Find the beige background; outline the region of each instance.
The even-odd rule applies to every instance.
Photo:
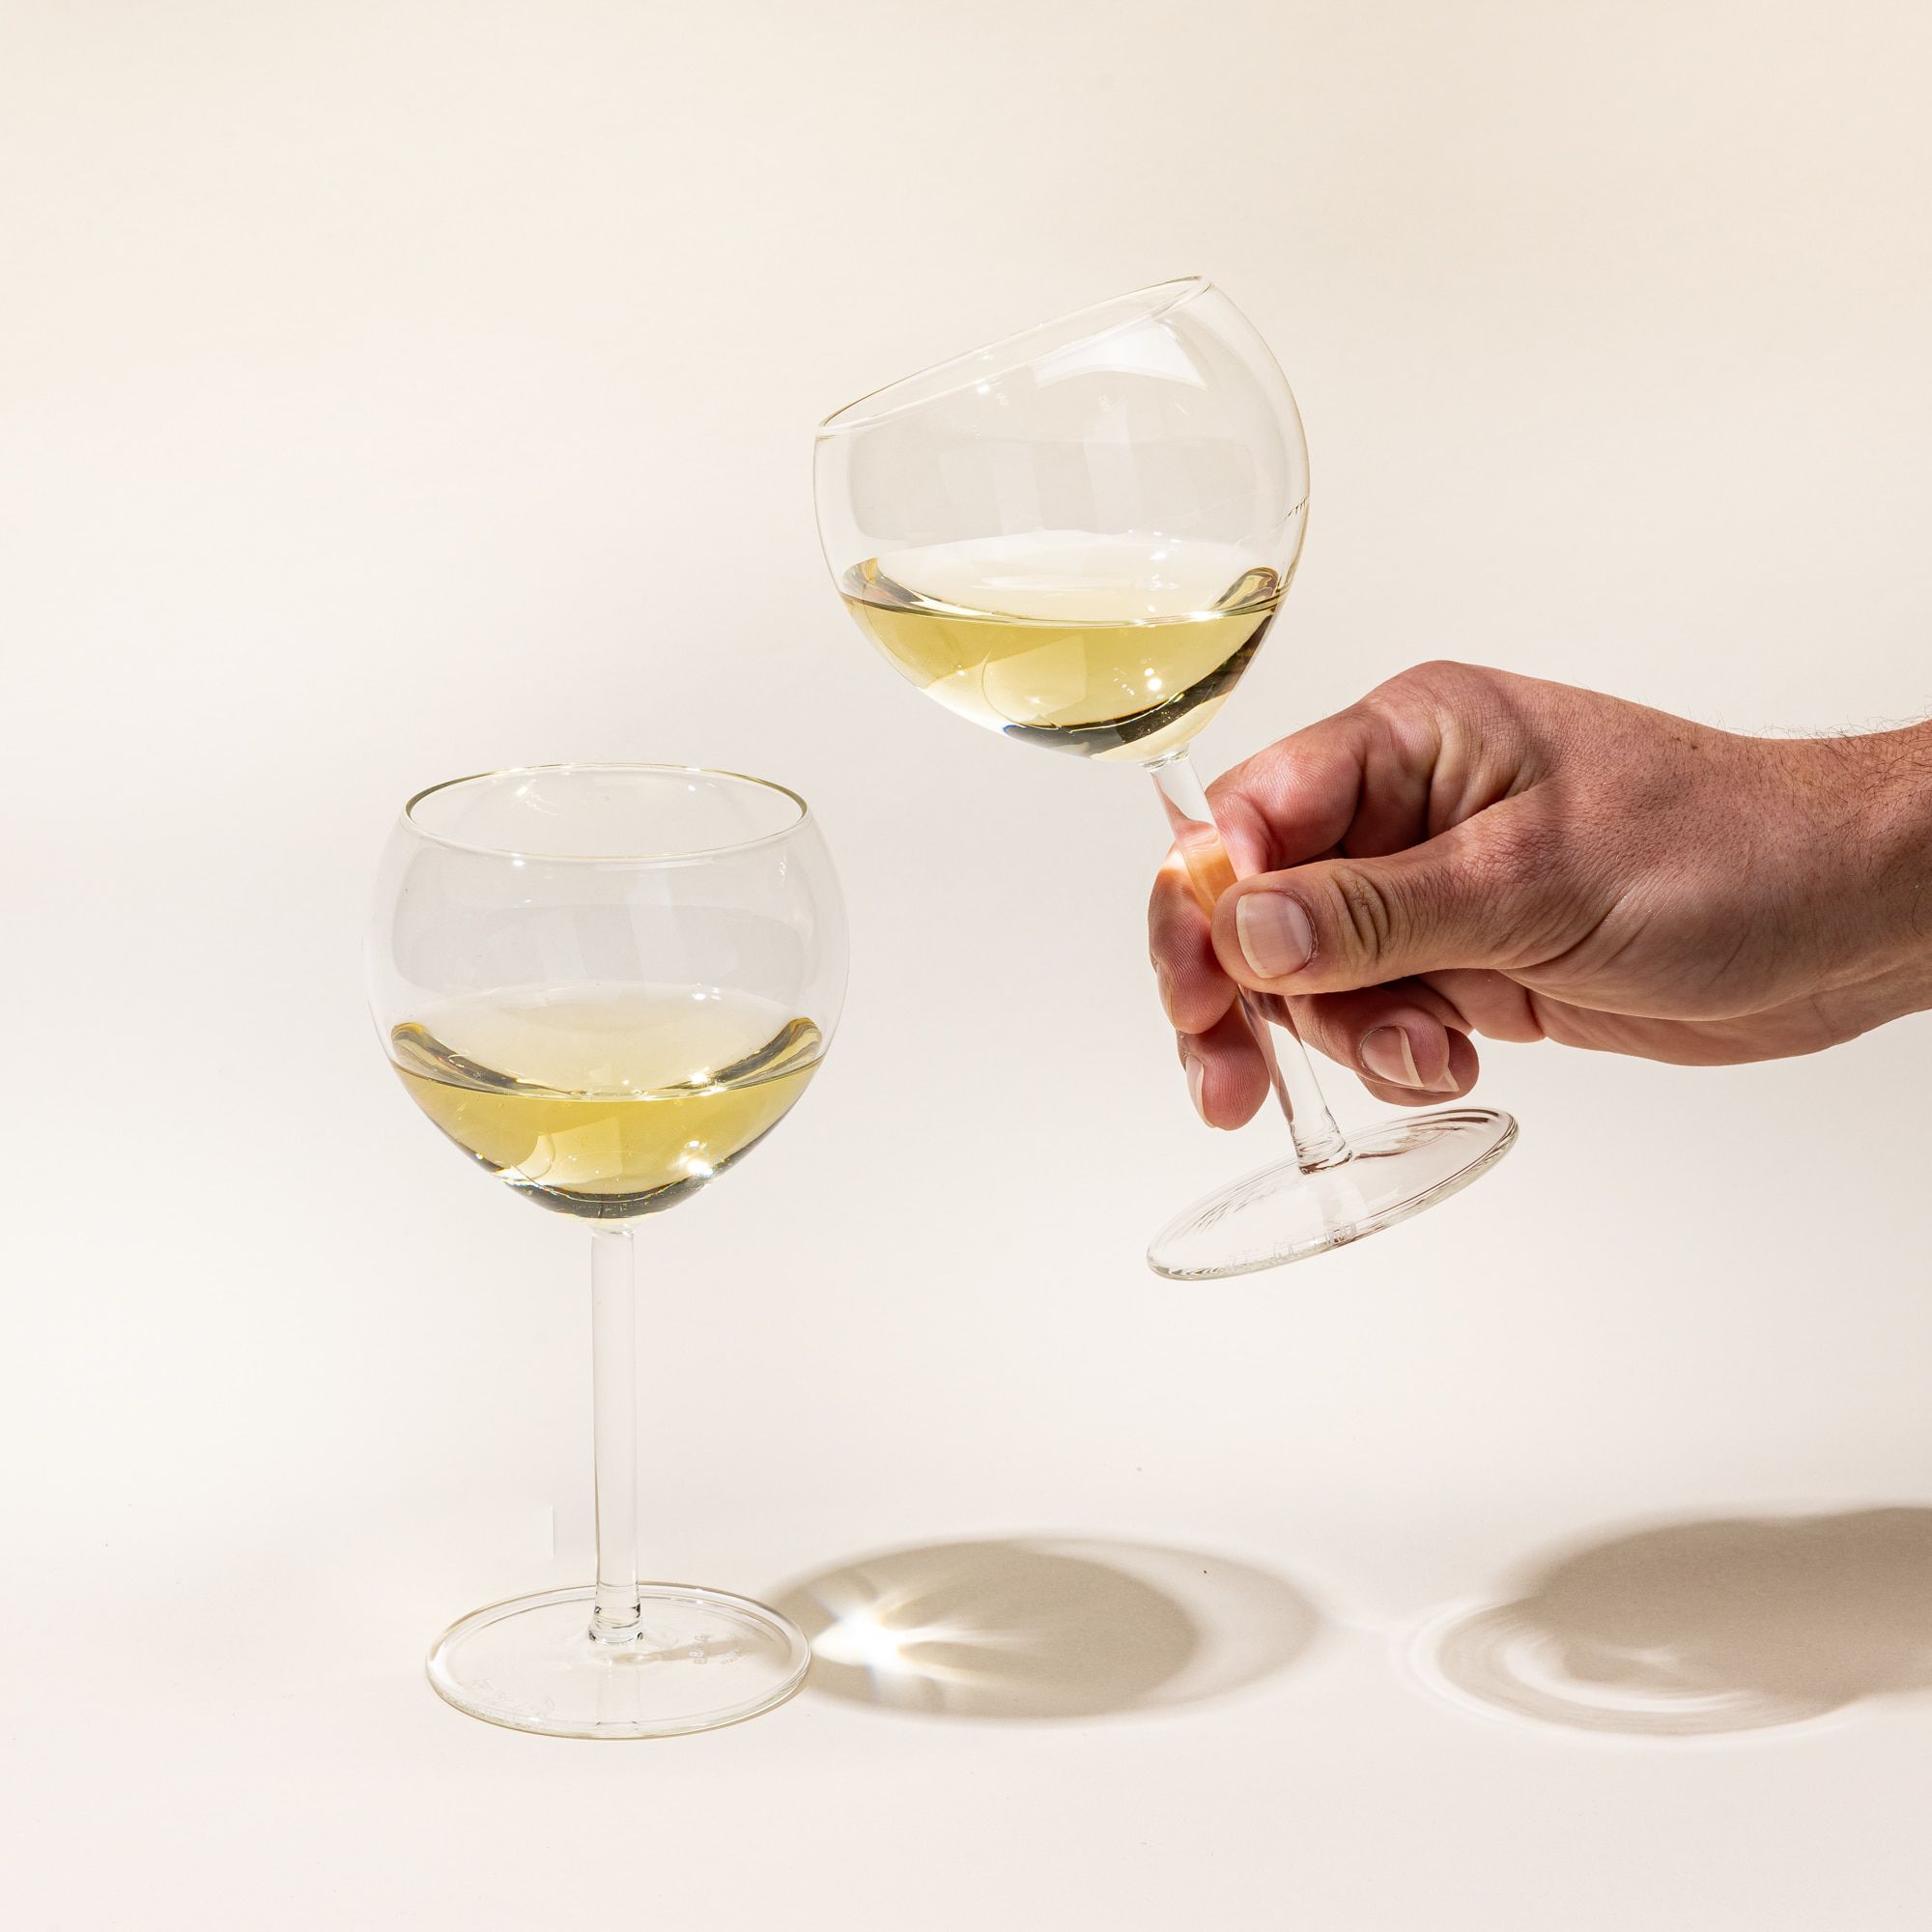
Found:
[[[1744,729],[1863,727],[1926,706],[1932,384],[1926,10],[1900,4],[1310,5],[985,0],[938,5],[7,4],[0,5],[0,578],[9,848],[0,1747],[18,1839],[0,1883],[23,1927],[738,1925],[1570,1932],[1922,1926],[1932,1479],[1923,1118],[1932,1029],[1908,1022],[1819,1061],[1713,1073],[1492,1048],[1483,1091],[1525,1122],[1506,1167],[1445,1211],[1308,1268],[1201,1292],[1157,1283],[1139,1259],[1152,1220],[1275,1144],[1197,1127],[1153,1005],[1140,910],[1160,833],[1140,781],[1006,749],[919,701],[865,652],[821,577],[808,489],[810,424],[862,388],[1069,305],[1188,270],[1219,278],[1275,343],[1309,421],[1317,507],[1290,615],[1202,753],[1211,768],[1419,658],[1449,653],[1599,685]],[[892,1557],[870,1573],[971,1630],[972,1716],[882,1710],[849,1662],[756,1724],[672,1745],[594,1748],[496,1732],[440,1707],[419,1676],[426,1640],[462,1609],[584,1572],[588,1425],[582,1258],[569,1233],[466,1172],[391,1090],[360,1007],[358,945],[376,847],[408,788],[486,764],[576,756],[695,759],[769,772],[815,799],[849,888],[857,966],[840,1044],[797,1124],[714,1195],[649,1230],[644,1485],[654,1569],[781,1596],[873,1552],[1063,1539]],[[1502,1599],[1526,1690],[1513,1719],[1413,1662],[1417,1630]],[[1640,1706],[1646,1681],[1712,1691],[1693,1738],[1585,1734],[1589,1710]],[[1840,1521],[1709,1527],[1802,1508]]]

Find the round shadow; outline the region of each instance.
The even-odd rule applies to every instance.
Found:
[[[1436,1621],[1418,1639],[1414,1662],[1435,1688],[1493,1711],[1583,1731],[1644,1736],[1718,1735],[1786,1725],[1821,1717],[1867,1696],[1932,1689],[1932,1509],[1889,1508],[1838,1515],[1699,1521],[1643,1529],[1567,1555],[1545,1568],[1514,1601]]]
[[[783,1590],[773,1602],[806,1633],[814,1655],[807,1689],[867,1705],[937,1717],[1044,1720],[1169,1708],[1225,1694],[1285,1668],[1308,1648],[1321,1623],[1308,1600],[1279,1578],[1225,1559],[1159,1547],[1053,1539],[1011,1539],[942,1544],[889,1550],[822,1573]]]

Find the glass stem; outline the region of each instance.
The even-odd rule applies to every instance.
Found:
[[[1328,1111],[1313,1069],[1283,999],[1245,991],[1239,996],[1242,1011],[1262,1055],[1278,1104],[1287,1121],[1301,1171],[1314,1172],[1334,1167],[1350,1159],[1350,1150]],[[1184,750],[1148,767],[1159,792],[1198,902],[1208,914],[1237,876],[1188,752]]]
[[[590,1635],[600,1642],[621,1642],[637,1637],[640,1621],[637,1545],[636,1296],[633,1236],[628,1225],[609,1222],[592,1228],[592,1336],[594,1397],[594,1468],[596,1583]]]

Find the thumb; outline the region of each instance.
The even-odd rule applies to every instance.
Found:
[[[1541,800],[1527,794],[1505,800],[1421,844],[1384,857],[1332,859],[1241,880],[1218,899],[1213,916],[1213,943],[1222,967],[1238,984],[1262,991],[1299,995],[1349,991],[1435,971],[1461,968],[1511,970],[1552,958],[1589,929],[1583,895]]]

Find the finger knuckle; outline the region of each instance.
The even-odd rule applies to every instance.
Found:
[[[1345,954],[1359,961],[1375,961],[1387,955],[1397,936],[1400,912],[1395,898],[1373,873],[1350,867],[1342,867],[1330,876],[1334,913],[1333,933]]]
[[[1487,674],[1480,668],[1447,658],[1436,658],[1408,667],[1372,692],[1365,703],[1384,709],[1412,710],[1418,702],[1433,704],[1450,699],[1467,691]]]

